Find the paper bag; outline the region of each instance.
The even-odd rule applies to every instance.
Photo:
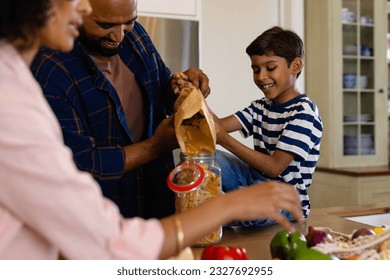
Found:
[[[182,89],[180,95],[185,97],[184,101],[179,97],[178,101],[183,102],[174,108],[178,108],[175,114],[175,131],[178,142],[183,153],[190,156],[194,156],[203,153],[213,153],[216,149],[216,137],[215,126],[213,118],[207,107],[205,99],[201,92],[196,87],[189,87]]]

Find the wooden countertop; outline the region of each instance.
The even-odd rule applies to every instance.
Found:
[[[380,204],[373,204],[360,206],[324,208],[312,209],[308,219],[307,224],[316,227],[328,227],[335,231],[349,234],[354,230],[367,225],[342,218],[342,217],[357,216],[371,214],[390,213],[390,203],[382,203]],[[224,228],[223,233],[223,237],[219,245],[233,246],[238,247],[245,247],[247,251],[249,259],[271,259],[269,247],[270,241],[276,233],[282,229],[279,225],[273,225],[273,226],[262,228]],[[200,259],[203,248],[193,248],[195,259]]]
[[[344,168],[336,168],[318,167],[317,166],[316,171],[334,174],[338,174],[343,175],[354,177],[361,177],[382,176],[386,176],[390,175],[390,165],[386,165],[388,166],[378,166],[366,167]]]

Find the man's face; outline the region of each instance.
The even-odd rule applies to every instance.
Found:
[[[80,30],[80,40],[89,51],[95,54],[105,56],[111,56],[118,53],[120,43],[121,43],[126,33],[132,30],[137,16],[137,0],[90,0],[92,8],[92,13],[89,15],[84,17],[84,23]]]

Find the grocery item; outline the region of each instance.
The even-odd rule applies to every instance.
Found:
[[[218,246],[210,245],[203,249],[201,259],[204,260],[247,260],[248,258],[247,254],[246,249],[242,247],[222,246]]]
[[[289,258],[289,254],[291,250],[291,245],[289,239],[290,234],[287,230],[283,230],[276,233],[276,234],[271,241],[270,245],[271,253],[272,258],[284,259],[288,259]]]
[[[172,190],[176,192],[176,213],[180,213],[196,207],[200,204],[222,194],[221,171],[215,161],[216,139],[215,124],[212,116],[207,106],[205,99],[200,91],[193,86],[189,86],[182,89],[175,104],[175,130],[177,139],[181,149],[180,164],[173,170],[168,178],[168,184]],[[218,243],[221,239],[222,235],[222,224],[213,231],[197,242],[196,245],[201,246],[205,246]]]
[[[291,233],[286,230],[282,230],[277,233],[273,238],[270,243],[271,255],[273,259],[290,260],[328,260],[332,259],[331,256],[312,249],[307,246],[306,239],[302,233],[298,232]]]
[[[183,153],[189,156],[197,155],[201,153],[211,153],[215,152],[216,146],[216,136],[214,120],[208,109],[205,99],[200,91],[194,87],[183,88],[179,96],[185,96],[184,99],[179,97],[178,101],[182,103],[174,105],[177,109],[175,116],[175,129],[178,142]]]
[[[290,233],[286,230],[280,231],[272,238],[270,245],[271,255],[273,259],[301,260],[328,260],[332,259],[349,260],[386,260],[390,259],[390,226],[384,225],[381,227],[376,227],[372,229],[368,227],[363,227],[355,230],[349,234],[337,232],[327,227],[309,227],[308,233],[304,239],[300,238],[301,233]]]
[[[181,163],[172,171],[168,177],[168,185],[176,194],[176,213],[180,213],[196,207],[200,204],[222,194],[221,179],[221,171],[215,162],[215,153],[211,154],[201,154],[191,157],[181,154]],[[222,235],[222,225],[221,225],[198,241],[196,245],[201,246],[205,246],[218,243],[221,239]]]
[[[308,247],[312,247],[318,244],[326,242],[333,242],[333,240],[332,236],[328,233],[324,231],[315,229],[311,226],[309,226],[307,235],[305,237],[307,241],[307,245]]]
[[[353,240],[359,238],[361,236],[371,235],[375,235],[376,233],[372,229],[365,227],[359,229],[354,231],[351,238]]]
[[[384,225],[381,227],[374,228],[372,232],[368,230],[357,229],[357,230],[349,234],[342,233],[334,231],[332,229],[324,227],[317,227],[316,229],[328,232],[333,237],[334,243],[322,243],[315,246],[312,248],[323,253],[343,259],[372,260],[383,260],[390,259],[390,226]],[[366,232],[366,234],[359,235],[352,238],[354,234],[358,230],[361,232]]]
[[[332,256],[325,254],[311,248],[305,248],[307,249],[299,250],[297,251],[293,259],[296,260],[330,260],[334,259]]]

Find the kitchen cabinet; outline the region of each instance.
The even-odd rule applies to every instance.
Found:
[[[321,145],[321,154],[309,193],[313,207],[323,207],[345,205],[360,205],[366,203],[375,203],[390,199],[390,180],[388,134],[387,88],[386,38],[388,17],[386,0],[334,0],[330,1],[316,0],[305,0],[306,91],[319,107],[324,125],[323,137]]]
[[[138,2],[138,9],[139,15],[144,16],[153,16],[173,19],[177,19],[198,20],[201,0],[163,0],[163,2],[160,0],[143,0]]]
[[[332,1],[312,0],[305,1],[306,89],[310,97],[318,104],[324,124],[324,129],[319,166],[332,168],[388,165],[387,81],[386,54],[385,44],[387,20],[386,7],[386,0],[336,0]]]
[[[308,192],[310,198],[311,206],[315,208],[322,207],[345,206],[351,206],[386,202],[390,202],[390,168],[386,165],[381,167],[339,168],[341,169],[320,168],[315,173],[313,183]]]

